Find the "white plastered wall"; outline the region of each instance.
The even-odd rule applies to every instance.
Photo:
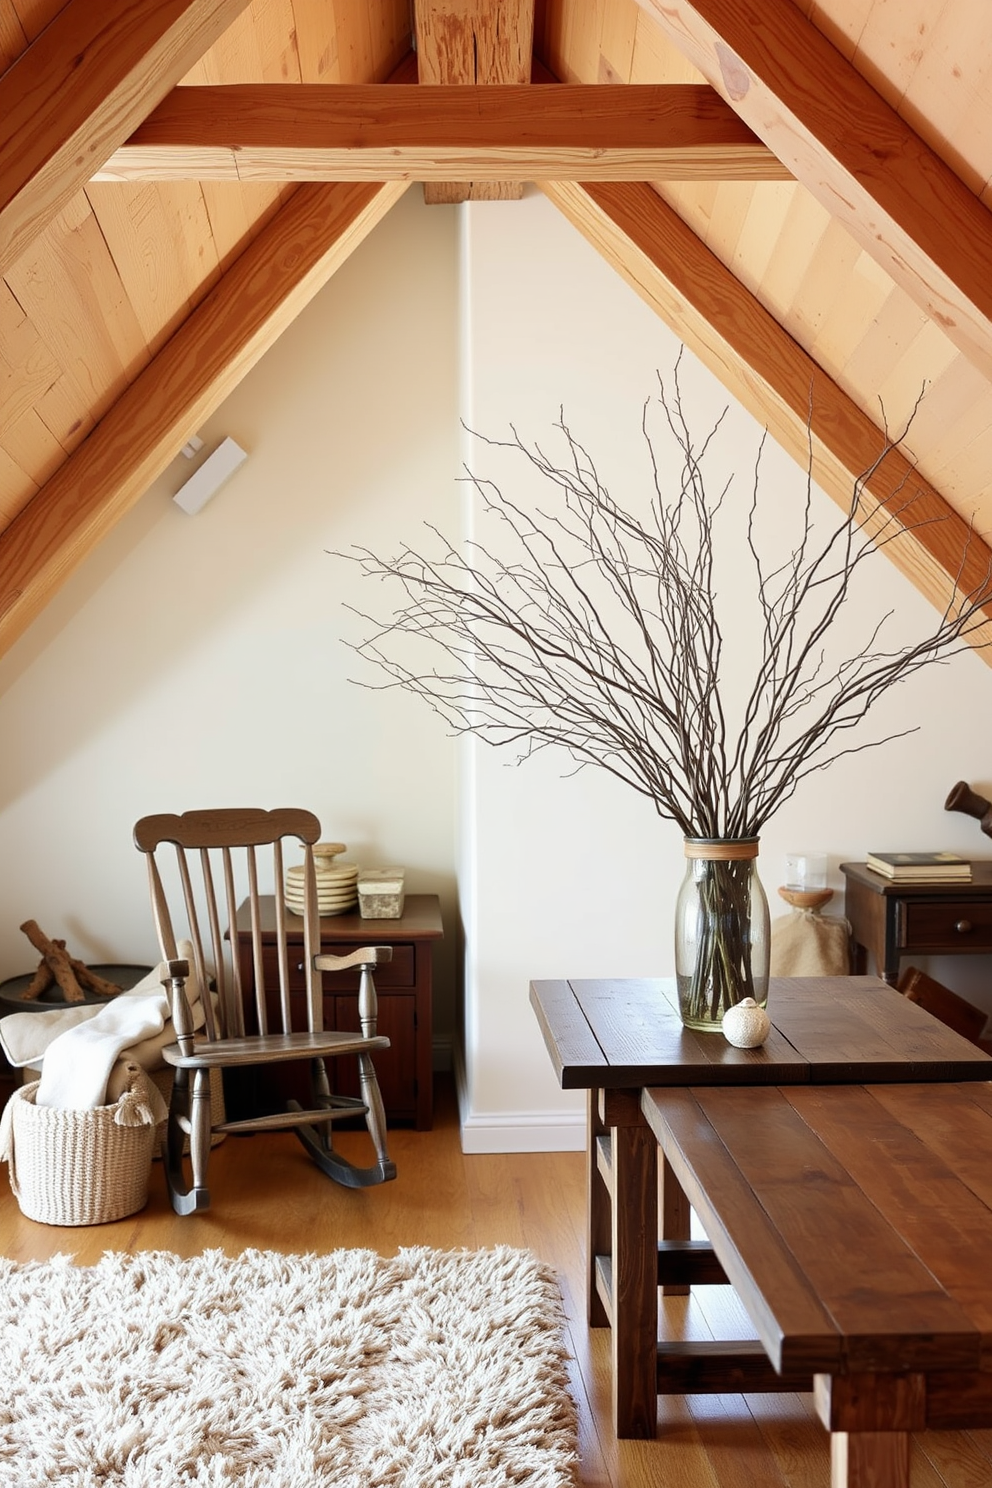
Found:
[[[558,1091],[527,995],[531,978],[671,976],[673,907],[684,866],[680,832],[633,792],[593,769],[568,779],[569,761],[548,754],[514,768],[510,753],[472,743],[465,778],[461,883],[468,936],[463,1138],[467,1151],[582,1145],[582,1095]],[[463,209],[463,410],[469,428],[504,438],[514,423],[523,439],[551,448],[560,407],[620,504],[643,493],[648,473],[640,425],[642,405],[657,392],[657,370],[670,379],[679,348],[675,337],[541,195],[534,193],[518,204],[472,204]],[[865,726],[864,740],[919,725],[918,733],[844,760],[806,781],[763,832],[760,866],[774,915],[788,910],[776,894],[789,850],[826,851],[838,913],[842,905],[840,861],[862,859],[868,849],[942,846],[978,857],[991,855],[975,821],[942,810],[947,791],[961,777],[991,795],[992,672],[971,652],[895,690]],[[729,503],[739,516],[748,501],[760,427],[734,404],[720,434],[725,472],[739,477]],[[874,566],[877,611],[896,610],[898,638],[931,628],[935,613],[884,559]],[[768,448],[763,461],[761,505],[773,528],[803,496],[803,473],[776,448]],[[688,354],[680,366],[686,412],[697,435],[703,435],[730,401],[715,379]],[[496,476],[505,492],[548,498],[547,488],[466,437],[465,458],[476,472]],[[739,527],[733,552],[721,554],[721,580],[732,630],[753,587]],[[944,960],[930,969],[991,1009],[986,958]],[[839,512],[825,495],[815,491],[814,513],[833,522]],[[471,531],[479,515],[466,495],[466,521]],[[861,632],[852,624],[848,644],[857,649]]]
[[[348,603],[361,607],[372,596],[354,566],[329,555],[355,544],[390,544],[425,520],[443,525],[457,516],[456,231],[453,213],[427,211],[412,189],[353,255],[203,429],[204,455],[229,434],[248,451],[248,460],[196,517],[187,516],[170,499],[193,467],[180,455],[0,664],[0,977],[30,970],[37,957],[17,928],[29,916],[91,963],[157,960],[143,862],[130,842],[133,823],[143,813],[217,805],[306,806],[318,813],[325,837],[347,843],[349,859],[370,866],[404,865],[408,891],[440,893],[448,934],[436,953],[437,1038],[451,1053],[457,957],[455,745],[413,699],[354,686],[358,663],[342,643]]]

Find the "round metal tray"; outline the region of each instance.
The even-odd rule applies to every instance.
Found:
[[[7,1013],[18,1011],[41,1011],[74,1006],[101,1004],[105,1006],[110,999],[84,990],[83,1003],[67,1003],[57,982],[53,982],[39,997],[26,1001],[21,1000],[21,995],[31,982],[34,972],[0,981],[0,1012]],[[99,976],[120,986],[122,990],[130,989],[153,969],[151,966],[111,964],[107,965],[92,965],[89,969]]]

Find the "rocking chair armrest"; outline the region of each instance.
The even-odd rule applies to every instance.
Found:
[[[393,952],[392,946],[366,946],[342,956],[325,953],[318,954],[313,958],[316,970],[334,972],[357,966],[362,967],[380,965],[391,961]]]

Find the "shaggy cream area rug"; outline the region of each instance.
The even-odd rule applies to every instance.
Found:
[[[576,1482],[575,1411],[567,1389],[561,1301],[553,1273],[525,1251],[502,1247],[483,1252],[407,1249],[391,1260],[364,1249],[295,1257],[250,1250],[231,1260],[216,1250],[188,1260],[163,1252],[106,1256],[94,1267],[76,1268],[66,1256],[47,1263],[0,1262],[0,1484],[28,1488],[174,1488],[184,1484],[213,1488],[379,1488],[561,1488]]]

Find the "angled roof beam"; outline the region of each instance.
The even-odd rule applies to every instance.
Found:
[[[804,469],[809,458],[808,431],[812,438],[812,474],[817,482],[842,508],[849,509],[856,480],[874,465],[885,444],[883,433],[817,365],[649,185],[545,183],[544,191],[591,243]],[[934,605],[943,610],[953,590],[964,594],[986,583],[992,551],[896,448],[867,478],[866,497],[888,513],[904,512],[905,535],[885,548],[886,555]],[[988,644],[992,637],[992,622],[975,632],[973,644]],[[992,666],[992,649],[979,652]]]
[[[372,185],[344,184],[302,186],[234,263],[211,292],[81,444],[0,536],[0,655],[9,648],[60,585],[170,462],[187,438],[197,430],[404,192],[405,184]]]
[[[0,78],[0,273],[5,272],[44,227],[246,6],[248,0],[94,0],[70,0]]]
[[[784,179],[789,173],[707,85],[588,86],[584,85],[499,85],[479,87],[432,85],[267,85],[179,88],[171,93],[95,176],[99,180],[195,178],[247,180],[361,180],[486,181],[556,179]]]
[[[987,376],[992,378],[992,214],[826,39],[791,0],[639,0],[644,9],[800,181],[943,329],[951,340]]]
[[[497,6],[490,0],[413,0],[419,83],[429,84],[466,85],[528,84],[531,80],[535,0],[506,0]],[[504,181],[424,182],[423,193],[426,205],[484,199],[521,199],[524,182]]]

